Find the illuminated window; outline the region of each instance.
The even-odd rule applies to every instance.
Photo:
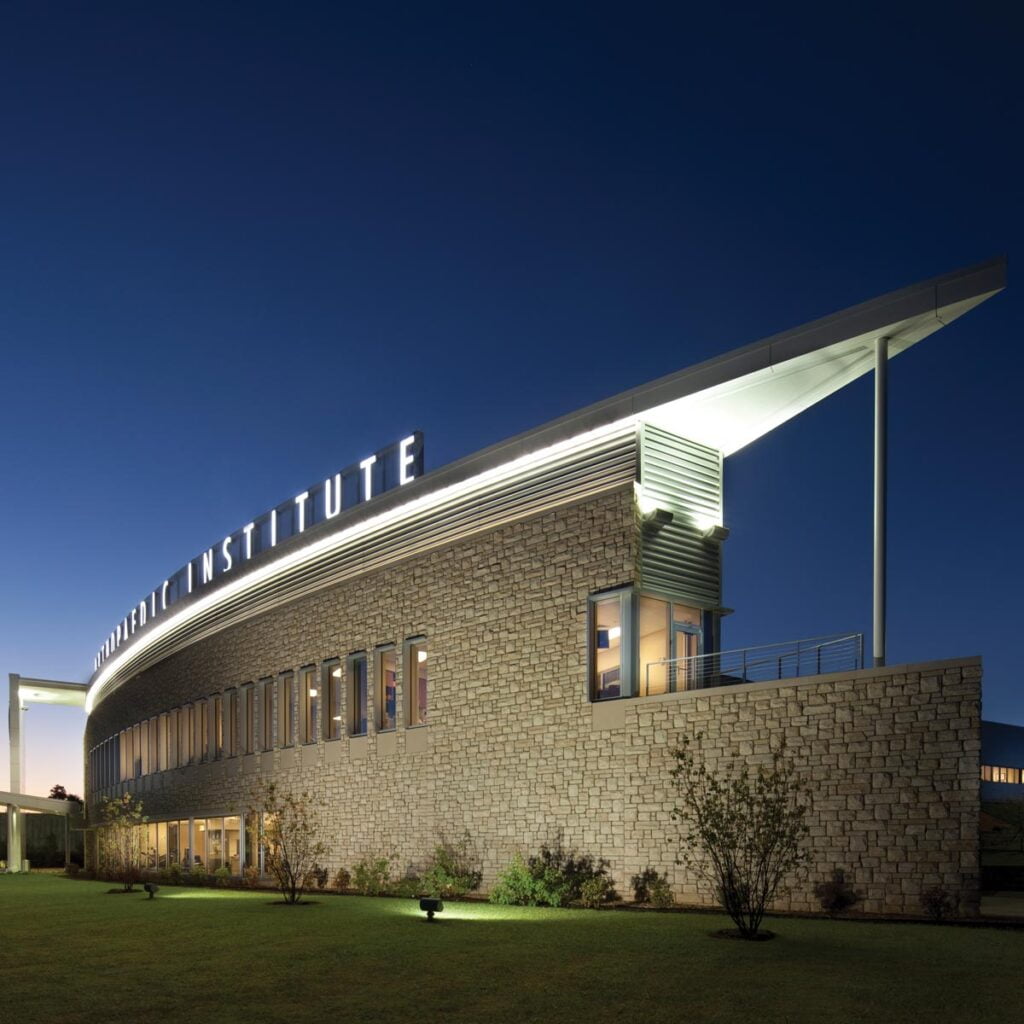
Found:
[[[222,697],[218,695],[213,698],[212,706],[213,722],[213,758],[217,760],[222,759],[224,752],[224,706]]]
[[[306,666],[300,670],[301,704],[301,743],[306,744],[316,742],[316,722],[319,694],[316,669],[312,666]]]
[[[272,679],[261,680],[262,699],[261,704],[261,732],[262,750],[267,751],[273,749],[274,743],[274,688]]]
[[[627,591],[604,597],[592,597],[590,605],[590,678],[591,698],[596,701],[631,695],[630,659],[622,653],[629,650],[626,634],[631,593]]]
[[[278,700],[278,720],[279,726],[278,741],[280,746],[285,747],[292,746],[294,742],[293,727],[293,672],[284,672],[279,675]]]
[[[226,748],[229,757],[238,756],[239,750],[239,737],[238,720],[239,702],[237,689],[230,689],[227,694]]]
[[[254,753],[255,745],[255,687],[251,683],[244,688],[244,753],[249,754]]]
[[[359,652],[348,656],[348,733],[352,736],[362,736],[367,734],[368,674],[367,658],[365,653]]]
[[[228,816],[223,819],[223,826],[224,862],[234,876],[241,873],[241,822],[239,816]]]
[[[141,724],[135,724],[131,730],[132,754],[132,765],[131,778],[137,778],[142,775],[142,757]]]
[[[191,762],[193,754],[193,732],[192,723],[193,709],[191,705],[187,706],[179,710],[179,729],[178,760],[179,766],[185,766]]]
[[[427,724],[428,704],[428,654],[426,638],[418,637],[405,641],[404,680],[406,707],[406,726],[412,726]]]
[[[207,761],[209,756],[209,719],[208,700],[197,701],[195,708],[195,737],[196,748],[194,760],[201,763]]]
[[[340,662],[336,659],[332,659],[323,663],[322,670],[322,686],[324,691],[323,712],[323,735],[326,740],[332,740],[340,737],[342,729],[342,712],[341,703],[342,681],[342,670]]]
[[[168,756],[169,754],[169,715],[165,713],[159,717],[158,734],[158,770],[162,772],[167,770],[169,766]]]
[[[396,706],[397,696],[397,659],[394,644],[376,649],[376,671],[378,711],[377,716],[377,727],[379,731],[395,730],[397,710]]]
[[[700,653],[701,624],[701,610],[653,597],[644,595],[639,597],[636,632],[639,657],[639,693],[643,695],[682,691],[691,688],[696,679],[696,662],[691,660]]]

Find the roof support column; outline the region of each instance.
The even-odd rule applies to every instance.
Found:
[[[874,465],[874,510],[873,605],[873,666],[884,666],[886,658],[886,557],[887,553],[886,522],[887,492],[887,383],[889,338],[884,336],[876,339],[875,345]]]
[[[9,676],[9,718],[10,788],[11,792],[17,794],[22,792],[25,760],[21,736],[23,716],[23,708],[20,691],[20,676],[12,672]],[[8,871],[20,872],[24,857],[24,832],[21,821],[22,813],[20,807],[7,806],[7,853]]]

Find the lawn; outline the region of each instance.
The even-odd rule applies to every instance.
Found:
[[[429,926],[410,900],[324,896],[304,907],[274,906],[272,894],[165,887],[153,901],[143,895],[106,895],[107,885],[48,875],[0,876],[0,1020],[30,1024],[102,1022],[303,1022],[307,1021],[444,1022],[710,1022],[773,1024],[930,1021],[1007,1022],[1018,1011],[1024,932],[976,928],[777,919],[768,922],[779,938],[768,943],[745,943],[708,937],[728,922],[715,916],[677,913],[562,911],[454,903]]]

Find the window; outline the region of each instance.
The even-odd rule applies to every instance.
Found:
[[[262,693],[261,710],[261,731],[262,749],[266,751],[273,749],[274,743],[274,703],[273,680],[266,679],[261,682]]]
[[[255,687],[251,684],[244,687],[244,753],[249,754],[254,753],[255,745]]]
[[[623,591],[607,596],[591,597],[590,608],[589,666],[591,698],[596,701],[632,695],[631,684],[631,659],[622,655],[630,649],[627,635],[631,592]]]
[[[406,699],[406,726],[426,725],[428,712],[427,663],[428,654],[426,638],[418,637],[406,641],[404,672]]]
[[[196,755],[194,759],[199,762],[205,762],[209,756],[209,717],[208,702],[204,700],[196,703],[195,707],[196,747]]]
[[[1020,785],[1022,776],[1022,769],[1002,766],[991,766],[983,765],[981,768],[981,780],[1000,783]]]
[[[377,726],[379,731],[395,730],[396,724],[397,675],[397,662],[395,646],[391,645],[376,650],[377,700],[378,705]]]
[[[162,772],[168,769],[168,729],[169,715],[165,713],[158,718],[158,770]]]
[[[178,709],[172,709],[168,716],[168,768],[173,769],[179,764],[178,745],[179,713]]]
[[[241,845],[240,816],[229,816],[224,818],[224,862],[233,876],[241,873]]]
[[[306,666],[300,670],[301,702],[301,742],[305,744],[314,743],[316,739],[316,723],[319,695],[315,666]]]
[[[279,675],[278,705],[279,727],[278,741],[280,746],[285,747],[293,745],[294,741],[293,730],[293,708],[292,704],[293,672],[284,672]]]
[[[367,734],[367,702],[368,694],[367,675],[367,658],[365,653],[360,652],[348,656],[348,734],[354,736],[362,736]]]
[[[239,749],[238,712],[239,708],[238,693],[237,689],[230,689],[227,694],[227,726],[226,747],[228,756],[233,757],[238,755]]]
[[[184,766],[191,763],[193,756],[193,707],[189,705],[179,711],[179,765]]]
[[[213,741],[214,745],[213,756],[215,760],[222,759],[224,752],[224,706],[222,697],[218,695],[213,698],[212,704],[213,724]]]
[[[132,756],[132,765],[131,778],[139,778],[142,774],[142,754],[141,731],[141,725],[137,724],[131,728]]]
[[[614,592],[594,595],[590,598],[588,652],[590,694],[593,701],[623,697],[642,696],[681,691],[701,685],[699,655],[703,653],[702,610],[670,599],[634,593],[630,587]]]
[[[340,663],[336,658],[323,663],[322,670],[322,686],[324,691],[323,714],[323,735],[325,740],[331,740],[339,738],[341,734],[342,715],[341,706],[342,671]]]
[[[682,691],[693,687],[697,682],[697,662],[690,661],[700,653],[701,621],[701,610],[642,594],[638,599],[637,638],[639,653],[639,693],[643,695]]]

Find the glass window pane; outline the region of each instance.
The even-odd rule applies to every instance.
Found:
[[[349,735],[363,735],[367,733],[368,669],[366,655],[355,655],[350,658],[349,665]]]
[[[253,753],[255,740],[255,688],[251,685],[246,687],[245,692],[245,728],[244,749],[247,754]]]
[[[670,658],[669,643],[669,602],[642,595],[639,600],[638,635],[640,679],[640,693],[644,695],[664,693],[669,689],[669,667],[665,662]]]
[[[241,843],[240,820],[239,816],[229,816],[224,818],[224,862],[228,867],[232,875],[240,875],[241,851]]]
[[[323,672],[326,688],[326,698],[324,704],[324,737],[329,740],[338,738],[341,734],[341,695],[342,669],[340,663],[333,660],[324,664]]]
[[[207,844],[206,823],[206,819],[194,819],[193,826],[192,865],[207,865]]]
[[[611,598],[594,601],[592,611],[592,634],[590,642],[592,663],[593,699],[598,700],[620,697],[622,690],[622,618],[621,613],[622,599],[617,595]]]
[[[213,729],[214,751],[214,759],[222,759],[224,752],[224,705],[222,696],[216,696],[213,701],[213,715],[214,725]]]
[[[406,672],[408,691],[407,701],[409,710],[407,725],[414,726],[426,723],[428,707],[427,675],[428,667],[428,655],[426,639],[409,642],[407,649]]]
[[[311,666],[302,669],[301,674],[301,728],[302,742],[306,744],[315,742],[316,738],[315,729],[319,699],[319,690],[317,684],[315,668]]]
[[[378,651],[377,665],[378,721],[378,728],[382,731],[390,730],[396,728],[397,664],[396,652],[394,647]]]
[[[294,743],[292,723],[292,702],[293,680],[292,673],[284,673],[279,677],[278,698],[278,722],[279,726],[278,741],[280,746],[290,746]]]
[[[206,820],[206,861],[208,871],[212,873],[224,865],[222,836],[223,818],[211,818]]]

